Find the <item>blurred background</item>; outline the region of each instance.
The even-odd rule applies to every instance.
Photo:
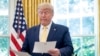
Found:
[[[54,7],[55,15],[54,13],[53,21],[58,24],[61,24],[65,26],[69,27],[70,32],[74,48],[74,54],[77,54],[77,56],[100,56],[100,38],[99,34],[100,30],[100,15],[99,17],[100,13],[100,1],[98,0],[22,0],[23,4],[23,8],[24,12],[28,27],[31,27],[40,23],[39,22],[37,19],[38,18],[37,16],[37,12],[36,12],[38,4],[42,2],[47,2],[51,3]],[[14,17],[15,8],[16,4],[16,0],[12,1],[14,0],[0,0],[0,56],[7,56],[9,55],[10,37],[10,30],[12,18]]]

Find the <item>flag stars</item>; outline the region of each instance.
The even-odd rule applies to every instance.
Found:
[[[21,12],[20,15],[23,15]]]
[[[22,8],[19,9],[22,11]]]
[[[15,22],[16,23],[18,23],[17,19]]]
[[[24,21],[23,24],[26,24]]]
[[[17,12],[16,14],[19,15],[19,14],[20,13],[20,15],[23,15],[23,13],[21,12]]]
[[[18,29],[22,32],[25,30],[26,30],[26,23],[24,19],[26,18],[24,18],[23,7],[21,6],[24,6],[20,3],[22,3],[21,0],[17,0],[17,4],[16,8],[17,6],[16,11],[14,21],[13,26],[17,33]]]
[[[21,21],[19,21],[19,24],[21,24]]]
[[[22,18],[23,17],[20,17],[20,21]]]
[[[17,26],[20,28],[21,28],[21,25]]]
[[[19,6],[22,4],[18,3],[18,7]]]
[[[19,12],[17,12],[17,15],[19,15]]]
[[[22,26],[22,29],[25,29],[25,26]]]
[[[19,8],[16,9],[19,10]]]
[[[16,19],[18,19],[18,16],[16,16]]]
[[[21,8],[23,6],[21,3]]]
[[[17,25],[14,25],[15,28],[17,28]]]
[[[25,29],[25,26],[20,24],[20,25],[15,24],[14,27],[14,28],[18,29],[16,28],[19,28],[23,30]]]

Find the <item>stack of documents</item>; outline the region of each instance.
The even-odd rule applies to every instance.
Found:
[[[35,42],[34,48],[33,49],[33,53],[48,53],[48,50],[55,48],[56,45],[56,41],[53,41],[49,42]]]

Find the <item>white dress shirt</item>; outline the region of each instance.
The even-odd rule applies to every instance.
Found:
[[[52,23],[51,21],[50,24],[46,26],[47,28],[47,39],[48,37],[48,36]],[[40,37],[42,33],[42,30],[44,26],[41,24],[40,27],[39,35],[39,39],[40,41]]]

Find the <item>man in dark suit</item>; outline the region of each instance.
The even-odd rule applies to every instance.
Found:
[[[38,16],[40,20],[40,25],[35,26],[27,30],[26,35],[26,37],[24,43],[22,47],[22,51],[27,52],[33,56],[72,56],[73,52],[73,48],[71,39],[69,31],[67,27],[61,25],[55,24],[56,23],[52,22],[52,18],[54,14],[54,10],[52,5],[48,3],[43,3],[39,5],[38,8]],[[42,30],[45,25],[47,28],[47,36],[45,37],[47,37],[45,41],[44,42],[53,41],[57,41],[56,45],[57,46],[53,49],[48,50],[48,53],[33,53],[34,45],[34,44],[36,41],[41,42],[42,42],[44,41],[41,41]]]

